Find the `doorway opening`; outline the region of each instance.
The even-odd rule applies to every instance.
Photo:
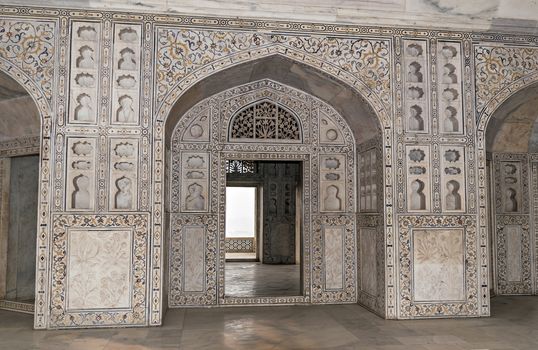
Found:
[[[226,198],[225,233],[226,237],[225,282],[225,297],[263,297],[298,296],[302,295],[302,286],[301,269],[302,264],[301,247],[302,231],[301,202],[301,163],[296,161],[272,161],[228,160],[226,164]]]
[[[225,232],[226,238],[225,245],[227,262],[255,261],[259,261],[257,242],[259,241],[257,229],[258,207],[258,186],[235,186],[227,185],[226,190],[226,201]]]

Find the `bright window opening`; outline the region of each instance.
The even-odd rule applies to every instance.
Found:
[[[256,191],[256,187],[226,187],[226,217],[225,219],[226,225],[225,229],[226,237],[240,237],[244,238],[249,237],[255,237],[255,233]]]

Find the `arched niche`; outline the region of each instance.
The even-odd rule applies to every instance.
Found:
[[[36,287],[36,244],[38,240],[38,206],[40,182],[40,158],[41,113],[34,101],[42,98],[29,94],[34,91],[16,81],[23,78],[16,68],[12,67],[6,72],[0,70],[0,106],[2,113],[0,120],[0,282],[0,307],[23,312],[33,312]],[[26,85],[30,84],[26,79]]]
[[[533,199],[538,195],[538,158],[538,83],[529,84],[507,97],[493,112],[486,122],[485,135],[487,180],[489,202],[488,207],[489,216],[488,226],[490,234],[491,254],[492,259],[490,273],[492,277],[493,295],[538,295],[538,281],[536,275],[537,261],[532,252],[538,248],[536,231],[531,229],[538,219],[538,206]]]
[[[377,151],[378,163],[370,153],[380,139],[377,121],[362,99],[335,81],[319,74],[309,77],[304,67],[291,62],[270,61],[263,63],[285,68],[284,74],[277,68],[251,66],[236,72],[240,75],[247,73],[250,78],[276,74],[279,78],[300,85],[305,89],[300,89],[277,80],[264,78],[226,88],[230,82],[240,81],[233,73],[204,82],[203,86],[185,94],[187,100],[174,106],[174,113],[167,119],[168,181],[167,211],[170,219],[170,244],[169,307],[204,305],[296,303],[342,303],[357,302],[357,221],[359,205],[359,187],[357,183],[357,151],[357,138],[361,139],[364,149],[370,152],[367,167],[379,174],[380,158]],[[229,298],[224,295],[223,223],[224,219],[225,161],[236,159],[257,160],[272,159],[301,161],[303,165],[303,262],[303,295],[280,298]],[[286,133],[284,138],[266,137],[255,139],[253,130],[242,131],[241,137],[232,137],[238,118],[243,118],[242,123],[253,123],[258,108],[265,114],[260,117],[267,119],[268,107],[289,119],[286,124],[289,129],[297,129],[295,133]],[[376,225],[369,250],[378,255]],[[200,240],[196,249],[192,248],[194,233],[189,227],[196,227]],[[196,272],[189,267],[194,258],[200,259],[195,266],[205,266]],[[198,101],[194,96],[206,95],[215,90],[219,92]],[[334,103],[329,104],[311,91],[316,91]],[[189,252],[203,250],[205,254],[188,257]],[[345,111],[355,127],[355,131],[340,111]],[[336,247],[340,258],[331,256],[331,247]],[[369,173],[368,178],[378,182],[379,177]],[[370,191],[380,194],[375,185],[370,187]],[[375,199],[373,207],[382,201]],[[374,283],[384,283],[382,277]],[[215,251],[214,247],[220,247],[220,252]],[[378,285],[373,287],[375,295]]]

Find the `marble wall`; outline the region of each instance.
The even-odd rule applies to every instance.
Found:
[[[114,12],[0,7],[0,69],[21,84],[31,95],[41,115],[40,160],[35,328],[49,328],[160,325],[162,317],[164,289],[169,289],[169,306],[282,302],[275,298],[260,300],[229,300],[223,294],[223,186],[225,159],[288,159],[304,163],[303,195],[305,224],[303,297],[286,300],[291,303],[335,303],[358,302],[390,319],[489,316],[488,251],[485,134],[490,116],[513,92],[538,82],[538,52],[535,36],[349,25],[279,22],[273,21]],[[501,182],[512,185],[499,196],[500,237],[510,238],[506,249],[508,282],[526,273],[527,255],[516,253],[524,250],[530,217],[525,181],[510,183],[514,174],[525,175],[525,161],[505,160]],[[285,80],[277,66],[258,66],[249,77],[225,75],[255,61],[276,58],[292,64],[293,87],[270,79]],[[80,272],[101,279],[99,298],[89,296],[75,281]],[[260,110],[282,109],[283,120],[270,115],[259,118],[251,107],[261,100],[268,104]],[[10,144],[16,148],[36,148],[35,140],[20,140]],[[246,121],[230,131],[231,116],[240,116]],[[330,92],[319,87],[336,82],[341,85]],[[78,257],[87,253],[96,264],[87,264]],[[203,86],[205,82],[221,77],[222,83]],[[104,268],[110,259],[115,259],[115,269]],[[3,157],[12,152],[0,145]],[[357,101],[355,106],[347,106],[341,101]],[[169,264],[169,283],[163,276]],[[440,252],[434,258],[424,252]],[[512,244],[520,236],[523,243]]]

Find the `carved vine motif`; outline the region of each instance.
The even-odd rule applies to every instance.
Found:
[[[492,98],[504,88],[518,80],[538,70],[538,49],[534,48],[509,47],[501,46],[484,46],[483,45],[475,47],[476,87],[476,96],[477,110],[481,111]]]
[[[15,64],[27,74],[36,82],[40,84],[47,98],[51,100],[52,94],[53,71],[54,65],[52,59],[55,53],[54,48],[54,27],[53,23],[31,21],[33,22],[21,21],[17,21],[5,19],[0,21],[0,57],[8,60]]]
[[[390,86],[390,45],[388,41],[367,39],[347,39],[310,36],[294,36],[247,32],[240,33],[203,30],[196,30],[165,28],[161,28],[158,33],[157,40],[157,72],[159,85],[157,93],[157,97],[160,102],[173,86],[185,76],[199,68],[209,63],[244,51],[279,45],[297,50],[314,57],[325,60],[344,70],[357,76],[373,91],[378,94],[383,102],[391,101]]]

